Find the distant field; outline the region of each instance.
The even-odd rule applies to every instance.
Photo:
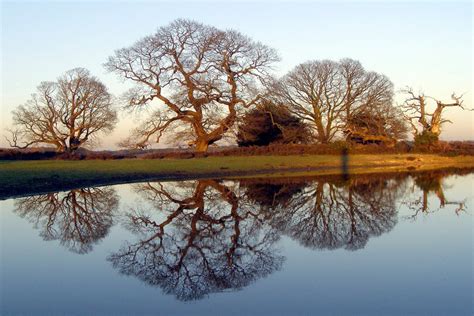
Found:
[[[188,159],[157,159],[89,160],[72,161],[62,160],[23,161],[0,161],[0,199],[21,195],[87,186],[94,186],[154,179],[165,180],[211,177],[215,178],[260,175],[277,175],[286,176],[294,173],[301,174],[336,174],[341,172],[341,158],[333,155],[300,155],[298,156],[235,156],[198,158]],[[465,168],[474,167],[474,156],[467,156],[447,157],[434,155],[414,154],[401,154],[395,155],[386,154],[382,155],[352,155],[349,159],[350,172],[354,173],[426,170],[453,167]]]

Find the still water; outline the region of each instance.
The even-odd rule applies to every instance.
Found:
[[[355,315],[471,315],[473,311],[473,221],[474,172],[470,171],[438,171],[403,175],[385,174],[355,176],[345,179],[335,176],[299,178],[225,180],[200,180],[176,182],[152,182],[80,189],[0,201],[1,231],[1,267],[0,303],[2,315]]]

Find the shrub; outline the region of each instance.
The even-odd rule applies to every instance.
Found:
[[[428,131],[425,131],[420,134],[416,135],[414,140],[415,144],[416,147],[425,146],[430,146],[437,143],[439,140],[437,135],[433,133]]]
[[[258,107],[246,113],[238,126],[237,140],[238,146],[267,146],[270,144],[281,144],[308,143],[311,139],[311,134],[309,126],[299,118],[290,113],[286,106],[279,104],[275,104],[269,101],[263,101]]]

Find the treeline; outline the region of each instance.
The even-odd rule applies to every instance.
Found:
[[[127,109],[149,108],[154,109],[119,145],[124,148],[145,149],[161,141],[166,134],[167,140],[187,144],[197,152],[208,152],[209,146],[231,141],[242,147],[278,144],[321,145],[344,141],[349,148],[355,144],[375,144],[393,148],[411,132],[417,146],[435,150],[443,123],[448,122],[443,112],[446,107],[458,107],[464,109],[461,96],[452,95],[452,102],[443,102],[407,88],[402,92],[408,97],[403,105],[394,105],[394,87],[389,78],[382,74],[364,69],[360,62],[348,58],[337,61],[315,60],[302,63],[280,78],[275,77],[271,71],[280,58],[275,50],[234,30],[223,30],[188,20],[177,20],[130,46],[116,51],[105,63],[105,68],[134,85],[122,97]],[[51,145],[59,153],[71,153],[84,146],[94,147],[100,135],[111,132],[117,121],[117,111],[112,96],[101,81],[82,68],[74,68],[53,82],[41,82],[32,98],[13,112],[13,127],[9,140],[11,147],[22,148],[41,145]]]

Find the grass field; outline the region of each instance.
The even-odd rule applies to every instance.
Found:
[[[170,159],[150,160],[134,159],[112,160],[93,160],[75,161],[55,160],[0,162],[0,199],[21,195],[82,187],[156,179],[161,180],[179,179],[234,177],[258,175],[274,175],[279,176],[300,175],[335,174],[341,172],[341,158],[333,155],[302,155],[300,156],[255,156],[215,157],[184,159]],[[449,157],[433,155],[411,154],[388,155],[354,155],[349,157],[349,169],[351,173],[410,171],[417,170],[427,170],[454,167],[465,168],[474,167],[474,156],[466,156]]]

